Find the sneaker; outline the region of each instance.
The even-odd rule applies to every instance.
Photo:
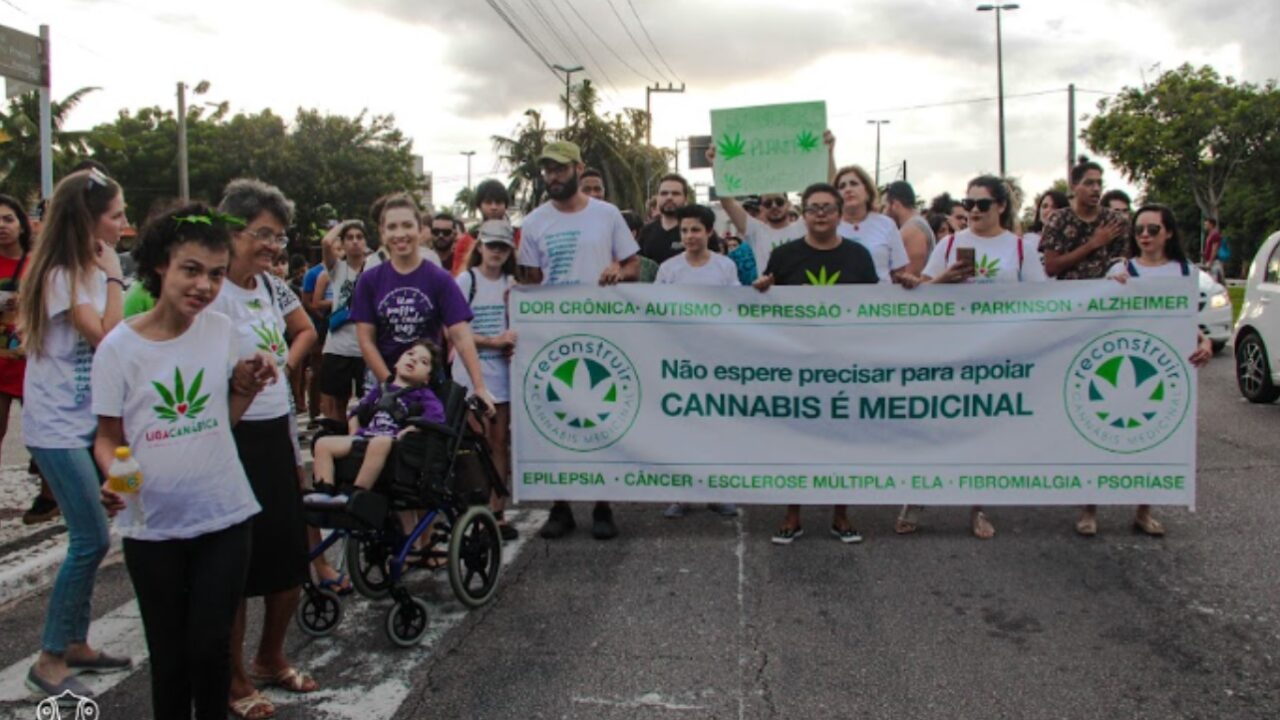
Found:
[[[672,519],[676,519],[684,517],[684,506],[680,503],[672,503],[664,510],[663,515],[665,518]]]
[[[864,537],[855,529],[851,526],[844,529],[840,529],[833,525],[830,529],[831,534],[836,537],[842,542],[848,544],[861,543]]]
[[[779,529],[774,535],[771,540],[772,543],[778,545],[789,545],[796,539],[802,536],[804,531],[801,527],[789,528],[785,527]]]
[[[710,503],[706,506],[708,510],[724,517],[736,517],[739,513],[738,509],[735,504],[729,503]]]
[[[572,532],[577,527],[571,509],[567,503],[554,505],[546,522],[539,532],[539,536],[545,539],[559,539]]]
[[[30,508],[22,515],[22,523],[25,525],[31,525],[38,524],[49,521],[55,518],[60,514],[60,510],[56,501],[41,495],[37,495],[33,501]]]
[[[606,540],[614,538],[619,534],[618,529],[613,520],[612,510],[608,504],[600,503],[593,509],[593,519],[592,534],[595,539],[600,540]]]

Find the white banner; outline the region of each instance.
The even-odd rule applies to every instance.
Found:
[[[1196,374],[1187,359],[1195,347],[1197,296],[1192,280],[1174,279],[920,287],[911,291],[892,286],[779,287],[762,294],[750,288],[652,286],[521,288],[511,295],[512,324],[519,338],[512,374],[516,500],[702,501],[782,504],[1195,504]]]

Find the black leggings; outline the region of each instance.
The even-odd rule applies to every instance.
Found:
[[[242,599],[251,542],[248,521],[223,530],[184,540],[148,541],[125,539],[123,545],[126,565],[136,594],[145,631],[150,659],[153,716],[167,720],[192,718],[193,703],[196,719],[226,719],[231,678],[230,659],[231,625]]]

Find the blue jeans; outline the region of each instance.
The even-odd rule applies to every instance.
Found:
[[[97,570],[109,548],[108,520],[101,502],[99,475],[89,447],[73,449],[28,448],[53,492],[66,523],[69,539],[67,556],[59,570],[51,593],[42,642],[43,651],[59,655],[65,652],[68,645],[86,642],[91,618],[91,599]]]

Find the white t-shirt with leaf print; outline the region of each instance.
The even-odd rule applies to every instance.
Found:
[[[231,431],[228,398],[230,377],[238,360],[230,321],[223,315],[206,311],[197,315],[191,327],[179,337],[164,341],[149,340],[136,333],[127,321],[119,324],[104,339],[94,356],[91,377],[93,414],[122,419],[126,441],[142,471],[142,487],[139,495],[145,521],[139,526],[119,527],[122,536],[149,541],[190,538],[228,528],[261,511],[238,457]]]
[[[922,274],[931,278],[937,278],[957,261],[957,248],[974,248],[975,275],[966,281],[971,283],[1018,282],[1042,282],[1048,280],[1040,253],[1036,247],[1008,231],[994,237],[986,238],[976,236],[969,230],[964,230],[951,237],[940,238],[929,258]],[[1020,258],[1019,242],[1022,246]]]
[[[247,358],[260,351],[274,356],[280,373],[275,383],[267,386],[256,398],[243,416],[243,420],[269,420],[289,415],[291,411],[289,384],[284,376],[284,368],[288,355],[285,317],[302,304],[284,281],[264,273],[255,276],[256,284],[253,290],[241,288],[228,279],[223,282],[219,295],[208,309],[226,315],[234,327],[237,358]],[[271,283],[270,292],[263,282]]]

